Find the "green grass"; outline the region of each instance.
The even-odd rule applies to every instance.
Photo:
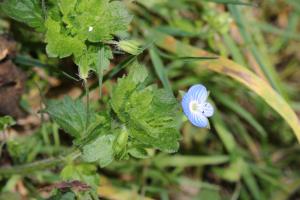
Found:
[[[128,55],[111,45],[115,56],[108,71],[99,75],[100,79],[90,77],[89,88],[91,100],[90,106],[100,112],[113,112],[106,105],[110,102],[111,92],[117,79],[127,73],[127,67],[137,58],[151,74],[149,79],[171,92],[180,101],[183,92],[194,84],[203,83],[210,92],[209,101],[214,105],[215,113],[210,122],[210,129],[194,128],[183,115],[177,125],[181,131],[180,149],[177,153],[167,154],[151,149],[147,149],[150,156],[144,159],[129,159],[115,162],[104,168],[99,168],[97,164],[85,165],[79,159],[73,162],[72,156],[78,157],[73,151],[70,138],[58,128],[57,124],[49,121],[42,126],[29,127],[25,135],[16,131],[17,137],[8,136],[7,145],[2,144],[0,176],[0,198],[17,193],[24,196],[18,189],[21,185],[25,188],[27,196],[36,199],[42,198],[40,188],[62,182],[59,174],[64,164],[73,165],[86,172],[81,174],[87,181],[93,181],[95,177],[101,177],[98,195],[105,199],[129,200],[142,199],[155,199],[170,200],[183,197],[193,200],[285,200],[300,198],[300,182],[299,160],[300,146],[300,125],[299,121],[300,105],[300,61],[299,56],[300,34],[300,3],[293,0],[266,0],[257,4],[252,1],[232,0],[208,0],[204,1],[190,0],[138,0],[133,3],[125,1],[134,16],[127,35],[120,35],[121,38],[137,39],[147,45],[140,55]],[[77,97],[83,97],[86,93],[78,82],[77,74],[69,60],[50,59],[46,56],[41,36],[33,35],[30,30],[0,13],[0,33],[7,32],[15,36],[20,47],[14,62],[29,74],[25,93],[22,99],[31,111],[32,94],[37,93],[36,84],[51,97],[59,97],[62,89],[64,94],[81,89]],[[33,71],[33,66],[42,69],[45,75],[61,80],[60,88],[50,87],[44,76]],[[70,157],[65,156],[67,152],[71,152]],[[12,163],[16,168],[9,168]],[[100,58],[99,67],[103,64]],[[102,93],[97,92],[100,86]]]

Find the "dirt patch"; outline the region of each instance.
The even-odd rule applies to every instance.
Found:
[[[19,103],[21,96],[24,91],[24,87],[26,78],[26,74],[21,70],[15,66],[11,59],[16,53],[16,43],[11,39],[6,36],[0,36],[0,116],[5,115],[10,115],[18,119],[26,116],[26,113],[20,108]]]

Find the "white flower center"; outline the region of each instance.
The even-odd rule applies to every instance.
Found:
[[[189,104],[189,108],[191,112],[196,113],[202,112],[201,111],[201,106],[202,108],[201,104],[200,104],[196,101],[191,101]]]
[[[88,30],[89,32],[93,31],[93,27],[91,26],[89,26]]]

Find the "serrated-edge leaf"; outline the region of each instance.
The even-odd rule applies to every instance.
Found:
[[[68,133],[76,138],[80,137],[83,134],[86,127],[87,114],[86,111],[85,106],[81,100],[73,100],[69,97],[67,96],[62,100],[51,100],[47,103],[47,107],[45,110],[56,123],[61,127]]]
[[[107,166],[110,163],[114,160],[113,144],[115,139],[115,136],[111,134],[107,135],[100,135],[97,139],[86,145],[82,147],[82,157],[84,161],[89,162],[94,162],[98,161],[101,167]]]
[[[44,29],[44,20],[41,7],[38,0],[5,0],[2,2],[0,2],[0,10],[10,17],[18,21],[25,23],[29,26],[35,28],[39,31],[43,31]]]

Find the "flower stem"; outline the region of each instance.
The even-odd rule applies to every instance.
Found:
[[[85,93],[86,97],[86,117],[87,117],[86,121],[85,134],[87,134],[87,131],[89,123],[89,114],[90,116],[89,109],[90,109],[89,102],[89,87],[87,81],[88,80],[84,80]]]
[[[57,158],[52,158],[46,159],[39,161],[22,165],[13,166],[9,167],[1,167],[0,170],[0,177],[8,177],[12,175],[17,175],[15,174],[23,175],[30,174],[30,173],[42,170],[51,168],[57,166],[66,162],[71,157],[73,160],[80,156],[81,153],[79,151],[76,151],[72,152],[66,156],[62,156]]]

